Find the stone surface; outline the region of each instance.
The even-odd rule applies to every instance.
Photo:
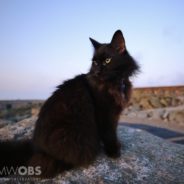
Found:
[[[25,182],[25,181],[7,178],[1,178],[0,183],[49,183],[72,184],[133,184],[182,184],[184,180],[184,146],[168,142],[138,129],[134,129],[122,126],[118,126],[118,135],[121,142],[124,146],[121,151],[121,157],[115,160],[107,157],[103,152],[97,157],[96,161],[87,168],[80,168],[73,170],[65,172],[53,179],[48,180],[44,180],[30,179]],[[30,119],[24,120],[11,126],[9,125],[4,127],[0,129],[0,139],[6,139],[11,138],[18,139],[31,137],[35,120],[37,118]]]
[[[2,119],[0,119],[0,128],[1,128],[11,123],[10,121]]]
[[[9,124],[5,126],[2,128],[0,128],[0,139],[2,140],[11,139],[15,139],[19,140],[23,138],[28,139],[26,138],[31,138],[33,131],[35,122],[37,118],[38,117],[31,117],[33,118],[29,118],[21,121],[17,123],[11,124]]]

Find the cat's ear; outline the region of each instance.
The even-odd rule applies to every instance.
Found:
[[[117,53],[121,53],[119,54],[123,53],[126,47],[125,46],[125,40],[121,31],[119,30],[117,30],[114,34],[111,41],[110,45],[116,50],[119,52]]]
[[[95,49],[95,50],[99,48],[101,45],[100,43],[95,40],[91,38],[89,38],[92,44]]]

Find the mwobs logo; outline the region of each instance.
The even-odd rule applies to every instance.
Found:
[[[30,166],[25,167],[27,166],[14,167],[12,166],[13,167],[8,167],[4,166],[0,171],[0,176],[2,176],[6,177],[14,175],[15,176],[37,176],[41,175],[41,167],[39,166],[34,167]]]

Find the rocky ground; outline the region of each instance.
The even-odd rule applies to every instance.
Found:
[[[140,184],[182,184],[184,180],[184,145],[175,144],[150,134],[146,132],[139,129],[134,129],[120,125],[118,128],[118,134],[120,141],[123,146],[121,152],[121,157],[115,160],[107,157],[102,151],[94,163],[87,168],[80,168],[73,170],[65,172],[53,179],[47,180],[40,180],[27,178],[26,182],[20,178],[1,178],[0,183],[33,183],[42,183],[79,184]],[[33,130],[34,125],[36,118],[30,118],[17,123],[13,125],[7,125],[0,129],[0,139],[16,139],[31,138]]]

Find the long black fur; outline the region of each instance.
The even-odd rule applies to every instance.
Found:
[[[102,44],[90,38],[94,48],[94,53],[90,70],[87,74],[82,74],[63,83],[44,104],[40,112],[36,124],[32,142],[23,143],[7,142],[0,144],[0,161],[1,167],[6,165],[11,166],[11,165],[18,166],[22,165],[35,166],[41,166],[42,173],[41,177],[52,177],[65,170],[76,167],[83,166],[88,166],[96,158],[102,146],[107,155],[111,157],[116,158],[120,156],[120,144],[117,137],[116,131],[119,115],[130,99],[132,86],[129,77],[135,74],[139,68],[137,64],[127,51],[124,38],[122,32],[119,30],[114,33],[112,40],[109,44]]]

